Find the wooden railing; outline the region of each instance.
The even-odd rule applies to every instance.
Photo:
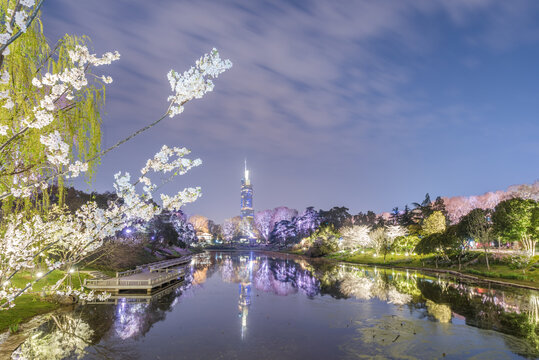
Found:
[[[187,256],[187,257],[165,260],[158,262],[150,264],[148,266],[150,272],[153,272],[157,270],[178,265],[185,264],[191,261],[191,256]]]
[[[100,280],[98,279],[84,279],[84,285],[97,286],[105,286],[109,287],[118,286],[116,287],[125,286],[146,286],[150,287],[153,285],[160,284],[184,275],[183,269],[160,269],[157,273],[161,273],[164,275],[161,275],[147,279],[142,280],[117,278]]]
[[[142,268],[138,267],[134,268],[136,269],[130,270],[129,270],[121,272],[116,272],[116,277],[123,277],[138,273],[142,272]]]

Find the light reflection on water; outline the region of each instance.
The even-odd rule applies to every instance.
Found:
[[[499,359],[524,357],[535,358],[538,354],[539,295],[534,291],[459,282],[451,277],[431,276],[416,272],[308,261],[284,255],[275,257],[260,253],[238,253],[212,252],[194,257],[187,270],[186,281],[170,287],[150,300],[129,298],[117,300],[115,304],[90,304],[78,307],[75,311],[56,315],[39,329],[20,349],[21,356],[31,359],[103,359],[206,359],[220,358],[251,359],[291,359],[302,358],[317,359],[340,358],[346,359],[369,358],[480,358]]]

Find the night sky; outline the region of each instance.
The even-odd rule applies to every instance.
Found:
[[[184,114],[168,120],[105,157],[92,184],[75,184],[82,190],[112,190],[113,174],[120,170],[136,173],[163,144],[189,147],[204,163],[165,188],[169,194],[187,186],[202,186],[203,197],[184,211],[203,214],[219,222],[228,217],[239,215],[240,189],[244,158],[248,161],[255,193],[255,211],[281,206],[296,208],[346,206],[354,213],[371,209],[378,212],[422,200],[427,191],[432,197],[478,194],[521,183],[531,183],[539,177],[539,1],[469,0],[425,1],[191,1],[47,0],[42,13],[47,38],[53,43],[66,33],[90,36],[96,54],[118,49],[122,60],[97,70],[115,78],[107,90],[107,102],[103,112],[104,148],[126,135],[163,115],[170,90],[166,75],[171,68],[182,72],[214,46],[235,66],[217,79],[214,92],[187,105]]]

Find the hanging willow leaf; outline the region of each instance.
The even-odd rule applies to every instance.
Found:
[[[16,183],[21,176],[31,176],[39,179],[64,170],[60,167],[47,166],[45,147],[40,141],[40,136],[44,134],[44,129],[47,133],[58,131],[62,137],[71,147],[70,160],[85,161],[99,154],[101,142],[101,109],[105,100],[105,89],[102,83],[96,81],[76,92],[74,100],[68,100],[64,97],[59,99],[52,123],[43,129],[24,129],[22,123],[24,118],[32,119],[33,109],[50,90],[46,85],[39,89],[32,85],[32,79],[47,72],[60,73],[65,69],[73,66],[68,52],[78,46],[87,46],[91,43],[89,37],[66,35],[52,48],[43,34],[43,25],[38,16],[23,35],[9,46],[10,54],[5,56],[1,70],[9,72],[10,80],[8,84],[0,85],[0,91],[8,91],[15,105],[12,109],[3,108],[4,100],[0,100],[0,125],[7,125],[15,133],[22,130],[22,134],[0,151],[0,194],[10,190],[10,184]],[[63,203],[66,180],[62,175],[56,179],[58,186],[51,190],[36,189],[34,196],[24,199],[8,198],[1,203],[3,216],[13,212],[25,211],[29,215],[36,212],[45,213],[48,209],[51,196],[57,196],[58,202]],[[94,161],[89,164],[87,175],[88,181],[92,178],[98,161]],[[0,2],[0,14],[6,14],[7,2]],[[86,72],[91,73],[91,67]]]

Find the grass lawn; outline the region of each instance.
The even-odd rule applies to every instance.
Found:
[[[2,311],[0,317],[0,332],[7,330],[10,326],[14,326],[37,315],[49,312],[58,308],[60,305],[47,301],[43,301],[38,295],[23,295],[18,298],[15,301],[16,306],[11,309]]]
[[[512,283],[536,287],[539,287],[539,256],[535,256],[528,266],[522,269],[512,269],[509,265],[491,261],[490,272],[484,261],[484,256],[481,252],[480,256],[480,261],[462,268],[461,273],[469,274],[474,276]],[[435,265],[431,262],[433,255],[415,255],[406,256],[402,254],[387,254],[385,263],[382,255],[376,256],[373,251],[366,251],[363,254],[359,252],[352,254],[344,252],[331,254],[326,256],[328,258],[348,262],[363,264],[395,266],[430,268],[435,269]],[[440,265],[439,269],[458,271],[458,266],[444,266]],[[300,253],[296,251],[294,253]]]
[[[490,272],[485,265],[482,264],[478,265],[474,264],[465,268],[462,272],[483,277],[520,284],[537,287],[539,287],[539,270],[535,270],[535,267],[531,266],[524,269],[511,269],[506,265],[494,264],[490,266]]]
[[[0,331],[4,331],[12,325],[14,326],[37,315],[51,311],[60,307],[60,305],[43,299],[40,294],[45,286],[50,286],[54,284],[63,277],[64,272],[56,270],[46,277],[37,282],[29,292],[19,297],[15,301],[15,307],[0,312]],[[11,283],[15,286],[21,288],[34,279],[35,280],[35,273],[29,272],[21,272],[12,278]],[[76,272],[72,277],[72,288],[80,288],[80,283]],[[88,275],[80,273],[81,281]]]

